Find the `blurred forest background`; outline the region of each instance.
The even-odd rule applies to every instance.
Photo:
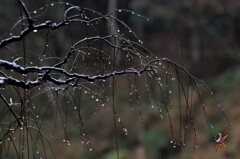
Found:
[[[199,148],[196,149],[190,136],[185,150],[180,153],[170,145],[169,124],[167,118],[161,119],[156,111],[152,111],[150,107],[143,112],[143,125],[139,117],[138,112],[131,111],[126,98],[124,94],[118,93],[116,100],[119,106],[118,110],[122,115],[122,119],[128,131],[128,136],[119,133],[119,150],[120,158],[127,159],[199,159],[201,158],[236,159],[240,157],[239,151],[240,147],[240,128],[237,123],[240,122],[240,94],[239,90],[240,70],[240,0],[127,0],[116,0],[117,5],[111,8],[110,4],[112,0],[69,0],[68,2],[77,5],[90,8],[98,11],[102,13],[107,13],[115,7],[119,9],[122,8],[132,10],[145,16],[151,20],[149,21],[124,13],[117,13],[116,16],[130,26],[142,40],[144,45],[159,57],[167,57],[172,60],[177,62],[197,77],[204,80],[213,91],[223,107],[229,119],[233,122],[233,126],[229,126],[221,113],[215,111],[215,107],[211,107],[208,113],[210,120],[213,121],[213,133],[217,134],[219,130],[224,133],[229,135],[226,140],[226,147],[218,152],[215,148],[214,140],[209,131],[204,118],[200,113],[198,101],[194,101],[195,110],[194,114],[198,135]],[[53,140],[53,148],[56,153],[57,158],[79,158],[94,159],[98,158],[111,159],[116,158],[116,149],[114,145],[114,134],[109,117],[109,112],[104,110],[100,111],[96,116],[85,108],[87,113],[83,115],[88,119],[87,123],[89,136],[91,140],[93,151],[89,151],[86,147],[82,146],[79,143],[76,127],[70,125],[69,133],[72,137],[71,145],[68,146],[60,140]],[[2,37],[6,36],[6,31],[13,26],[16,21],[16,17],[19,8],[15,6],[16,0],[0,0],[0,34]],[[52,37],[56,45],[54,49],[60,54],[65,51],[71,40],[64,32]],[[57,1],[45,0],[31,2],[31,0],[24,0],[30,11],[32,11],[38,6]],[[37,50],[44,41],[36,36],[32,36],[32,40],[31,47]],[[203,94],[203,99],[208,105],[212,105],[212,98],[207,94]],[[62,12],[53,9],[48,13],[50,17]],[[72,27],[73,30],[79,30],[79,34],[84,34],[85,30]],[[178,103],[177,96],[175,96],[173,90],[173,102]],[[178,118],[177,112],[172,122],[177,122]],[[1,58],[10,57],[6,53]],[[107,32],[107,27],[102,31]]]

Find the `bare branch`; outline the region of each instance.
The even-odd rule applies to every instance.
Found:
[[[29,26],[30,28],[33,27],[33,20],[30,15],[29,12],[24,3],[22,0],[18,0],[19,4],[22,8],[25,15],[29,23]]]

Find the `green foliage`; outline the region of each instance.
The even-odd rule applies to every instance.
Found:
[[[167,136],[161,133],[163,132],[155,129],[148,129],[150,130],[146,131],[145,136],[146,142],[150,145],[156,149],[160,149],[166,147],[168,143],[168,141],[166,137]]]
[[[163,134],[163,131],[158,130],[153,128],[154,129],[148,129],[150,130],[146,131],[145,135],[146,143],[146,148],[150,158],[157,158],[158,153],[160,153],[160,150],[167,147],[168,143],[168,141],[166,135]]]
[[[110,152],[106,155],[106,159],[116,159],[117,153],[117,152],[118,151],[114,150]],[[127,152],[125,149],[118,148],[120,149],[118,149],[119,159],[125,158],[124,157],[126,156]]]

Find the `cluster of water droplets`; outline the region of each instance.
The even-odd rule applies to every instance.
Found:
[[[185,143],[180,141],[176,141],[173,139],[170,140],[170,145],[171,145],[173,149],[177,149],[178,151],[181,150],[181,151],[185,150],[186,144]]]
[[[69,140],[64,139],[62,140],[64,144],[65,142],[69,147],[71,144],[71,142]]]

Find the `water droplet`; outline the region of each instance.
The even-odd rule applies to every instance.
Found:
[[[118,12],[122,12],[122,10],[118,10]]]
[[[126,136],[128,134],[128,130],[125,128],[123,128],[123,130],[125,133]]]
[[[51,6],[54,6],[54,3],[51,3]]]
[[[92,151],[92,148],[90,148],[89,151]]]
[[[39,30],[36,29],[32,31],[34,32],[35,33]]]
[[[32,12],[35,14],[38,12],[35,10]]]

